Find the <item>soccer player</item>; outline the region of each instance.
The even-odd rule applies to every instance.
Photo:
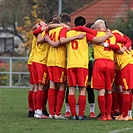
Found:
[[[61,111],[60,113],[64,100],[65,89],[66,79],[66,70],[65,72],[66,64],[66,51],[65,46],[62,46],[58,48],[55,48],[51,46],[49,52],[47,65],[48,67],[49,79],[50,77],[50,83],[48,95],[48,100],[49,114],[49,118],[54,119],[52,118],[61,119],[65,119],[65,117],[61,115]],[[58,39],[59,33],[62,28],[63,27],[56,27],[58,28],[54,28],[50,30],[49,29],[49,34],[50,38],[54,41],[57,41]],[[54,114],[55,104],[56,106],[56,114]],[[56,98],[57,96],[57,100],[56,102]],[[69,20],[66,21],[69,22]],[[59,90],[59,91],[56,90],[60,89]]]
[[[49,116],[52,120],[53,118],[58,119],[64,119],[66,118],[62,115],[61,114],[61,110],[64,100],[65,95],[66,81],[66,46],[64,45],[62,45],[56,48],[54,47],[50,47],[50,49],[48,57],[48,61],[47,63],[49,75],[50,81],[50,86],[48,94],[48,101],[49,111],[50,115]],[[64,28],[62,27],[59,27],[52,29],[49,31],[49,35],[53,42],[54,41],[58,41],[60,31]],[[71,20],[69,15],[67,14],[65,14],[61,16],[61,23],[66,23],[64,24],[70,25]],[[56,85],[59,84],[59,90],[57,98],[56,109],[56,113],[54,116],[54,109],[55,97],[55,93]]]
[[[122,100],[122,110],[121,115],[115,118],[117,120],[123,120],[127,121],[131,119],[128,115],[128,111],[131,107],[132,101],[131,97],[131,93],[130,93],[133,87],[133,85],[132,81],[131,81],[133,77],[132,73],[133,69],[133,59],[128,48],[130,47],[132,43],[131,40],[122,33],[116,30],[113,30],[112,33],[116,36],[120,35],[120,36],[127,40],[126,44],[122,43],[117,43],[117,44],[120,48],[121,49],[117,51],[119,52],[115,52],[115,60],[119,68],[121,77],[121,84],[123,93],[122,98],[123,99],[119,99],[117,100]]]
[[[111,116],[112,100],[112,84],[114,76],[115,71],[114,62],[114,51],[109,49],[105,49],[103,46],[99,46],[95,44],[94,45],[94,57],[95,61],[92,74],[92,84],[91,84],[94,89],[98,90],[98,103],[101,114],[101,117],[97,119],[102,120],[112,120]],[[106,27],[104,21],[100,20],[98,20],[94,23],[94,27],[98,30],[102,32],[97,32],[96,36],[98,37],[99,36],[104,35],[106,31]],[[113,44],[117,43],[116,42],[116,40],[114,36],[113,36],[107,40],[109,42]]]
[[[94,54],[93,43],[89,42],[89,52],[88,50],[89,54],[88,53],[89,57],[89,65],[88,63],[89,67],[88,65],[89,71],[88,76],[89,74],[89,80],[87,88],[88,97],[88,101],[90,109],[90,112],[89,117],[91,118],[95,118],[96,117],[94,109],[95,107],[95,98],[94,91],[91,87],[91,80],[93,67],[94,61]],[[91,23],[86,24],[86,27],[91,28],[91,27],[94,23],[93,22]]]
[[[69,94],[68,98],[71,112],[72,114],[72,119],[76,119],[76,108],[75,110],[76,104],[76,97],[75,99],[76,86],[78,83],[79,91],[79,96],[78,100],[79,106],[79,114],[78,118],[79,120],[83,120],[87,118],[84,118],[84,114],[86,102],[86,89],[88,81],[88,44],[87,42],[89,41],[97,43],[101,43],[101,42],[106,40],[109,36],[107,35],[102,41],[97,40],[97,38],[87,33],[85,33],[85,37],[83,39],[77,40],[77,39],[67,44],[67,74],[68,78]],[[60,40],[62,44],[67,42],[70,37],[78,34],[81,33],[74,30],[72,30],[67,33],[67,34],[61,33],[62,35]],[[75,19],[75,25],[78,26],[83,22],[84,18],[81,16],[80,16]]]
[[[28,61],[28,67],[30,74],[30,89],[28,93],[28,102],[29,110],[28,117],[34,117],[34,113],[35,105],[33,101],[33,96],[34,90],[37,90],[37,83],[35,83],[36,79],[33,78],[37,77],[33,75],[35,75],[33,68],[32,62],[35,51],[36,43],[36,38],[37,37],[33,36],[32,44],[32,48]]]
[[[34,56],[36,53],[36,48],[37,40],[35,34],[34,36],[34,32],[33,35],[32,46],[28,61],[28,67],[30,74],[30,89],[28,93],[28,102],[29,110],[28,117],[34,117],[34,115],[36,108],[36,94],[38,89],[38,85],[36,73],[35,74],[33,63],[32,65]],[[32,30],[34,30],[40,28],[41,24],[42,26],[43,21],[40,22],[33,26]]]
[[[37,118],[50,118],[42,113],[44,112],[42,111],[46,112],[46,106],[48,90],[48,73],[46,63],[47,65],[47,59],[49,47],[49,44],[46,43],[46,44],[40,42],[40,36],[44,36],[45,32],[45,30],[37,36],[37,40],[36,53],[34,56],[33,63],[35,67],[34,66],[34,70],[37,74],[38,90],[36,95],[36,99],[37,109],[36,109],[34,117]],[[42,27],[46,27],[46,23],[43,23]]]

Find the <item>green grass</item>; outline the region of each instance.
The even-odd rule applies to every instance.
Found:
[[[121,121],[110,121],[102,122],[104,121],[99,121],[96,119],[90,119],[86,121],[82,121],[64,120],[50,120],[42,119],[28,118],[27,115],[28,110],[27,101],[27,97],[28,89],[0,89],[0,133],[132,133],[133,131],[133,121],[127,121],[129,122]],[[88,116],[89,114],[89,110],[88,103],[87,103],[85,115]],[[95,110],[98,115],[99,111],[97,106],[97,104]],[[63,107],[62,112],[63,114],[65,111],[65,107]]]

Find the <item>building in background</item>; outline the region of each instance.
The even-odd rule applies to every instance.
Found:
[[[15,53],[19,55],[22,55],[25,51],[23,42],[21,41],[19,37],[14,35],[13,33],[12,35],[12,30],[14,29],[10,28],[6,28],[8,29],[6,30],[1,27],[0,28],[0,56],[15,56]]]
[[[82,16],[86,18],[88,24],[88,22],[93,22],[97,19],[102,18],[100,19],[105,19],[108,23],[112,23],[116,21],[117,19],[122,17],[126,19],[126,14],[128,10],[129,10],[133,11],[133,0],[94,0],[94,1],[90,3],[76,11],[70,14],[72,21],[72,25],[71,25],[73,28],[74,24],[74,19],[78,16]]]

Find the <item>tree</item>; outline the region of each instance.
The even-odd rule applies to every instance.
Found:
[[[133,41],[133,11],[129,10],[128,12],[127,10],[127,18],[126,19],[122,18],[119,19],[111,25],[112,30],[113,29],[117,29],[126,35]]]
[[[22,18],[24,17],[25,13],[26,6],[24,1],[19,1],[19,2],[15,0],[4,0],[2,3],[2,9],[1,9],[2,11],[0,20],[1,26],[5,29],[3,30],[8,30],[7,27],[10,27],[14,30],[8,32],[12,32],[11,33],[18,36],[23,40],[23,39],[19,34],[16,28],[17,28],[18,24],[20,25],[24,25],[24,22]]]
[[[40,20],[42,19],[45,21],[46,21],[53,15],[58,15],[58,0],[19,0],[3,0],[2,5],[2,12],[0,16],[0,26],[1,26],[5,29],[3,30],[8,30],[7,27],[12,27],[13,30],[12,31],[8,31],[17,36],[24,42],[26,50],[24,51],[27,51],[27,49],[30,49],[31,45],[30,46],[32,39],[32,32],[31,30],[32,26]],[[79,2],[79,0],[73,0],[73,2],[70,0],[62,0],[62,11],[70,13],[74,11],[78,8],[85,5],[86,4],[93,0],[83,0]],[[20,34],[21,33],[23,34]],[[22,36],[23,35],[25,36]]]
[[[29,17],[30,16],[25,16],[24,19],[24,25],[23,26],[19,26],[17,29],[18,32],[23,34],[24,35],[24,39],[25,51],[25,55],[28,54],[31,49],[31,47],[33,36],[32,26],[42,20],[38,18],[38,5],[37,4],[33,4],[31,8],[31,11],[29,15],[31,16]],[[34,1],[36,0],[33,1],[35,2],[38,0]]]

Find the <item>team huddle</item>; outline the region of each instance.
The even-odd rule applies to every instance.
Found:
[[[30,81],[31,87],[29,91],[28,96],[29,111],[28,116],[37,118],[46,119],[68,119],[69,117],[73,120],[88,120],[85,116],[86,100],[86,91],[89,85],[90,90],[98,90],[98,102],[100,113],[98,120],[106,121],[114,119],[117,120],[123,120],[125,121],[132,120],[132,97],[133,81],[132,83],[133,75],[132,73],[133,69],[133,55],[131,46],[132,42],[127,36],[117,30],[110,30],[106,22],[100,19],[95,21],[94,23],[90,23],[86,24],[85,18],[81,16],[76,17],[74,21],[75,27],[70,28],[71,18],[67,13],[63,13],[59,16],[53,16],[48,20],[47,24],[42,21],[36,24],[33,28],[33,34],[32,49],[29,58],[28,62],[28,66],[30,74]],[[89,68],[90,52],[90,47],[93,47],[94,61],[93,69],[92,70]],[[65,115],[61,115],[61,110],[63,106],[65,98],[67,99],[67,110]],[[79,89],[78,101],[76,101],[76,92],[77,88]],[[76,107],[76,102],[78,103],[78,112],[77,114]],[[92,91],[88,91],[88,95],[93,95],[93,93],[89,94]],[[93,110],[92,109],[93,115],[92,117],[96,117]],[[48,102],[48,109],[46,109],[46,105]]]

